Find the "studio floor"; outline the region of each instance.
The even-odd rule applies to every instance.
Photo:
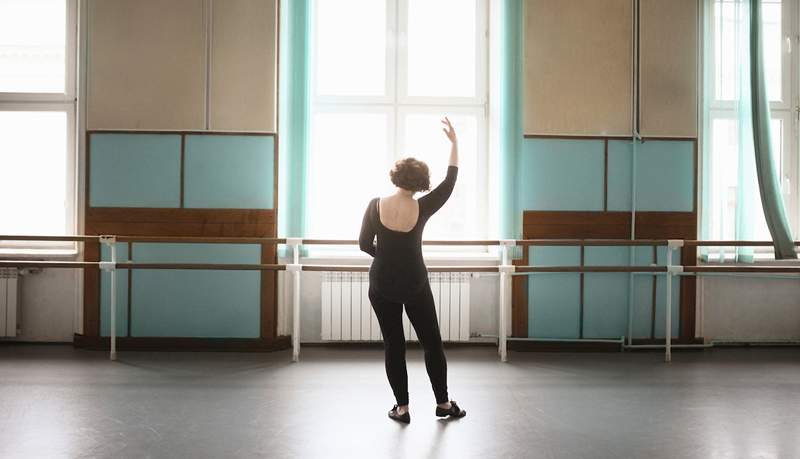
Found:
[[[74,349],[68,345],[0,345],[0,458],[250,458],[254,457],[329,458],[436,457],[531,458],[800,458],[800,351],[795,348],[721,349],[676,353],[673,364],[663,364],[659,353],[581,354],[511,352],[508,364],[499,363],[494,348],[483,347],[447,349],[451,395],[469,412],[467,418],[450,421],[437,420],[420,349],[408,350],[412,423],[406,426],[390,421],[385,414],[393,403],[383,370],[381,349],[305,348],[299,364],[290,363],[290,353],[169,353],[121,352],[117,362],[108,362],[106,353]]]

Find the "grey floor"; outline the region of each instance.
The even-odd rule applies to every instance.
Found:
[[[492,347],[448,349],[451,396],[469,410],[466,419],[440,422],[433,417],[434,402],[419,350],[409,350],[412,424],[403,427],[384,416],[392,404],[379,349],[355,350],[325,348],[305,348],[301,364],[291,364],[289,352],[262,354],[208,353],[121,353],[119,362],[107,362],[105,353],[77,350],[70,346],[0,345],[0,458],[112,457],[117,458],[384,457],[659,458],[800,458],[800,349],[717,349],[710,351],[676,353],[673,364],[665,365],[657,353],[595,354],[510,353],[510,363],[500,364]]]

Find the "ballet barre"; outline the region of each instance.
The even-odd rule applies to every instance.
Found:
[[[769,276],[785,275],[793,278],[800,273],[800,265],[788,266],[722,266],[718,265],[686,266],[672,264],[674,251],[686,247],[733,247],[772,246],[770,241],[714,241],[645,239],[633,240],[619,239],[503,239],[499,240],[427,240],[422,244],[428,246],[500,246],[499,265],[467,266],[428,266],[428,272],[454,272],[499,273],[500,279],[498,317],[498,351],[501,361],[507,361],[508,319],[511,308],[511,276],[551,273],[620,273],[666,275],[665,296],[665,361],[670,363],[672,348],[708,347],[708,345],[672,345],[672,284],[674,277],[687,276],[751,274]],[[116,361],[116,295],[118,270],[154,269],[263,271],[286,271],[292,273],[293,286],[292,311],[293,315],[292,354],[293,361],[299,361],[300,349],[301,272],[369,272],[369,265],[330,265],[301,263],[300,250],[303,245],[359,245],[357,240],[253,237],[200,237],[85,235],[57,236],[0,235],[0,241],[97,242],[108,247],[110,252],[110,261],[89,262],[81,261],[0,260],[0,267],[37,268],[97,269],[110,273],[110,359]],[[115,244],[137,242],[174,243],[227,243],[285,245],[292,249],[292,263],[283,264],[164,263],[119,262]],[[666,264],[637,266],[556,266],[512,265],[510,250],[516,246],[527,248],[543,246],[666,246]],[[636,345],[626,347],[659,348],[663,345]],[[514,340],[527,340],[536,338],[510,338]]]

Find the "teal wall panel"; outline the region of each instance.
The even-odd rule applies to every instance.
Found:
[[[116,312],[116,332],[117,336],[127,336],[128,316],[128,272],[124,269],[117,272],[117,290],[116,295],[117,299]],[[110,316],[111,304],[110,289],[111,273],[106,271],[101,271],[100,278],[100,336],[110,336]],[[128,247],[127,243],[117,243],[117,258],[118,262],[123,262],[128,260]],[[103,244],[101,247],[101,261],[111,261],[111,256],[109,247]]]
[[[90,136],[90,191],[89,202],[91,207],[138,207],[175,208],[180,206],[180,135],[164,134],[139,134],[95,133]]]
[[[643,211],[674,211],[691,212],[694,208],[694,143],[690,141],[662,141],[648,140],[637,145],[637,157],[636,178],[637,184],[636,209]],[[610,140],[608,148],[609,157],[608,166],[608,211],[631,211],[631,190],[632,142],[624,140]]]
[[[577,338],[579,334],[580,294],[580,275],[571,273],[538,273],[528,276],[529,282],[528,286],[529,304],[528,324],[529,336],[539,338]],[[580,265],[580,251],[579,247],[542,246],[529,248],[530,264],[537,266]]]
[[[584,338],[617,338],[627,335],[627,325],[630,275],[626,273],[585,273],[584,278],[584,315],[583,334]],[[630,247],[603,247],[587,246],[585,250],[584,264],[588,266],[630,266]]]
[[[185,149],[185,208],[252,208],[265,209],[274,207],[274,137],[268,136],[215,135],[187,135]]]
[[[131,332],[133,336],[151,336],[230,338],[257,338],[260,334],[260,271],[162,270],[138,270],[133,273],[132,292]],[[133,258],[135,262],[237,263],[255,264],[260,263],[260,249],[259,245],[237,244],[184,244],[138,243],[133,246]]]
[[[518,200],[521,210],[546,210],[591,211],[603,210],[604,168],[604,140],[536,139],[525,139],[522,153],[520,156]]]

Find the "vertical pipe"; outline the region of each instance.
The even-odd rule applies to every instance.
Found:
[[[631,67],[632,71],[631,88],[631,128],[632,150],[631,173],[631,227],[630,236],[631,240],[635,239],[636,231],[636,187],[637,183],[636,176],[636,152],[639,135],[638,129],[639,107],[638,100],[639,84],[639,0],[632,0],[632,42]],[[634,308],[634,277],[632,272],[629,276],[628,307],[628,325],[627,329],[628,345],[632,345]],[[630,247],[630,254],[629,261],[630,265],[635,265],[635,247]]]
[[[111,277],[110,282],[110,309],[110,360],[116,360],[116,319],[117,297],[116,293],[117,279],[117,274],[116,265],[117,261],[116,244],[113,240],[109,245],[110,248],[112,268],[110,272]]]
[[[507,271],[509,268],[509,262],[508,243],[502,243],[501,250],[502,255],[501,260],[500,274],[499,321],[499,337],[498,341],[500,358],[502,362],[507,362],[507,318],[509,298],[509,275]]]
[[[301,271],[298,269],[294,271],[293,282],[293,331],[292,335],[293,349],[293,362],[299,362],[300,342],[300,289],[301,285],[300,280]]]
[[[666,254],[667,260],[666,262],[667,270],[665,278],[666,302],[665,307],[666,312],[665,323],[665,362],[671,362],[671,345],[672,325],[671,321],[672,297],[672,279],[673,275],[672,268],[672,262],[673,248],[671,245],[667,247]]]
[[[301,278],[300,251],[300,241],[296,240],[291,242],[293,257],[293,264],[292,268],[293,274],[293,329],[292,335],[293,357],[294,362],[299,362],[300,344],[300,310]]]

